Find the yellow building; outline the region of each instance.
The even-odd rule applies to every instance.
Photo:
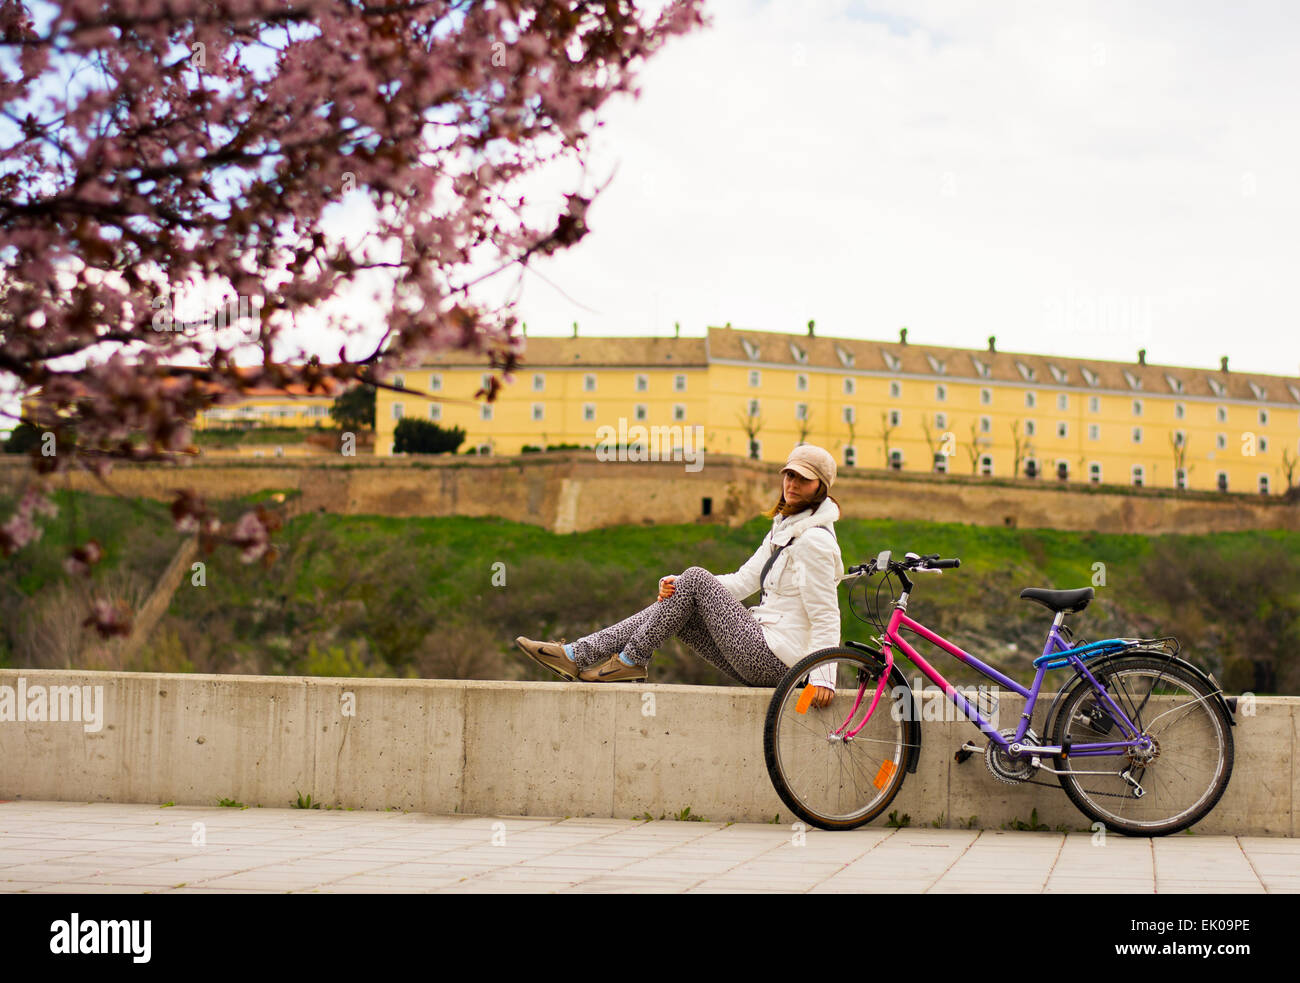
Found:
[[[1146,364],[1143,351],[1126,363],[994,351],[951,348],[911,344],[903,330],[898,341],[885,342],[711,327],[704,338],[529,337],[522,367],[491,404],[472,398],[492,374],[486,356],[447,352],[387,379],[413,392],[379,391],[376,407],[376,454],[391,454],[395,423],[406,415],[466,430],[465,448],[509,456],[530,445],[571,444],[597,447],[614,432],[636,441],[636,427],[697,427],[705,452],[758,456],[779,463],[800,439],[825,446],[842,465],[1069,481],[1276,494],[1300,480],[1300,379],[1229,371],[1226,357],[1218,370]]]

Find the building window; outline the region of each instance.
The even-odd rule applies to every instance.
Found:
[[[808,375],[799,372],[796,377],[796,387],[798,391],[807,391],[808,387]]]
[[[687,390],[687,377],[683,374],[679,374],[675,376],[674,381],[675,391],[682,392]]]
[[[532,403],[532,421],[539,421],[543,420],[544,414],[544,404],[538,403]]]
[[[648,377],[643,374],[637,374],[635,378],[635,391],[642,392],[648,391]]]
[[[432,373],[430,377],[430,387],[431,391],[439,391],[442,387],[442,379],[440,373]]]
[[[983,387],[980,392],[980,400],[982,405],[991,405],[992,399],[992,390]]]
[[[544,391],[544,375],[539,373],[535,373],[532,378],[533,382],[533,391]]]
[[[1036,394],[1030,390],[1025,393],[1025,406],[1028,408],[1035,408],[1036,404]]]
[[[1259,425],[1268,425],[1268,411],[1265,409],[1260,409],[1258,413]]]
[[[392,403],[392,416],[394,420],[398,420],[402,419],[403,413],[403,404],[399,402]]]
[[[984,476],[992,476],[994,472],[993,459],[990,455],[985,455],[981,457],[981,474]]]
[[[856,456],[855,448],[851,447],[846,447],[844,451],[844,462],[845,466],[851,467],[855,466]]]
[[[1185,431],[1179,430],[1175,430],[1173,437],[1175,447],[1183,447],[1186,443],[1186,436]]]
[[[1260,494],[1265,495],[1269,495],[1269,478],[1267,474],[1260,474],[1258,481],[1258,489]]]
[[[1064,439],[1068,438],[1068,424],[1065,422],[1058,422],[1057,435],[1059,439]]]
[[[1175,403],[1175,418],[1180,420],[1185,418],[1185,405],[1182,403]]]
[[[1176,469],[1175,482],[1176,488],[1179,490],[1187,490],[1187,474],[1186,469],[1182,468]]]
[[[901,450],[892,450],[890,453],[890,465],[893,470],[901,470],[903,465],[903,458]]]
[[[1100,462],[1091,462],[1089,468],[1089,479],[1091,483],[1100,483],[1102,479],[1102,468]]]
[[[759,387],[761,378],[759,370],[751,370],[749,374],[749,383],[750,387]]]
[[[942,431],[946,430],[948,425],[946,415],[945,413],[936,413],[935,418],[935,422],[936,428]]]
[[[901,425],[901,415],[899,411],[891,409],[889,417],[890,425],[895,427]]]
[[[1088,435],[1089,439],[1094,441],[1099,440],[1099,426],[1095,424],[1090,424],[1088,428]]]
[[[751,399],[749,403],[749,416],[754,417],[758,416],[760,413],[760,407],[759,400],[755,399]]]
[[[1135,443],[1142,443],[1142,427],[1134,427],[1132,433],[1132,441]]]
[[[1089,411],[1093,413],[1099,412],[1099,397],[1095,396],[1089,397]]]
[[[1217,421],[1221,423],[1227,423],[1227,408],[1219,405],[1216,409],[1217,413]]]
[[[890,386],[890,398],[901,398],[901,384],[896,381],[891,381]]]
[[[1057,462],[1057,478],[1061,481],[1067,481],[1069,478],[1069,465],[1067,461],[1063,459],[1059,459]]]
[[[481,384],[480,388],[484,390],[489,390],[490,380],[490,373],[481,373]]]
[[[1031,419],[1032,420],[1026,420],[1026,437],[1032,437],[1036,435],[1036,426],[1035,421]]]
[[[844,422],[849,423],[855,422],[854,407],[850,406],[843,406],[843,418]]]
[[[991,418],[983,415],[980,419],[980,433],[991,433]]]
[[[436,422],[441,420],[441,404],[434,403],[429,406],[429,419]]]
[[[1227,438],[1226,434],[1220,433],[1216,437],[1216,443],[1217,449],[1223,450],[1227,448]]]
[[[946,386],[941,384],[936,385],[935,395],[936,401],[946,401]]]
[[[1142,400],[1133,400],[1132,405],[1132,411],[1133,415],[1138,416],[1142,415],[1143,409]]]
[[[587,403],[583,405],[584,421],[590,422],[596,420],[596,408],[595,404]]]
[[[1268,449],[1267,437],[1260,435],[1258,441],[1259,449],[1260,453],[1266,453]]]
[[[596,390],[596,376],[592,374],[586,374],[584,377],[584,391],[592,392]]]
[[[1228,476],[1226,472],[1220,471],[1217,475],[1217,487],[1220,492],[1224,492],[1228,491]]]
[[[855,384],[853,378],[845,378],[843,381],[843,393],[847,395],[855,395]]]
[[[492,421],[492,411],[493,409],[492,404],[484,403],[481,406],[481,420],[486,421]]]
[[[404,387],[404,376],[399,374],[393,376],[393,385],[397,387]],[[484,384],[486,387],[486,382]]]
[[[648,412],[646,404],[635,404],[635,419],[639,421],[646,420],[648,415]]]
[[[1135,486],[1142,487],[1144,480],[1144,469],[1142,465],[1134,465],[1132,469],[1132,484]]]
[[[478,449],[479,455],[487,455],[491,453],[491,445],[486,443],[479,445]]]
[[[795,416],[797,420],[805,421],[807,418],[808,405],[805,403],[797,403],[795,409]]]
[[[1058,395],[1057,404],[1060,411],[1064,411],[1068,410],[1068,396],[1064,392]]]
[[[684,421],[686,418],[686,406],[683,404],[674,404],[674,421]]]

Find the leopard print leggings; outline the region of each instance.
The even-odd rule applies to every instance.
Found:
[[[635,614],[607,628],[573,642],[577,665],[584,669],[604,662],[625,649],[636,664],[647,665],[656,649],[674,634],[711,664],[742,684],[761,687],[775,686],[788,670],[767,645],[760,626],[708,570],[692,565],[675,578],[673,595],[665,600],[658,600]]]

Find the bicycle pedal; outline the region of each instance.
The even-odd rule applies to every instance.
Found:
[[[955,761],[959,763],[963,762],[969,758],[972,754],[982,752],[984,749],[973,745],[969,742],[965,742],[955,753]]]

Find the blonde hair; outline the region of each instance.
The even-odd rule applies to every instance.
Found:
[[[818,478],[818,490],[808,504],[796,506],[786,502],[783,490],[777,503],[760,514],[768,518],[773,518],[777,515],[787,516],[799,513],[809,508],[814,509],[818,508],[822,502],[828,498],[839,508],[839,502],[830,494],[824,481]]]

